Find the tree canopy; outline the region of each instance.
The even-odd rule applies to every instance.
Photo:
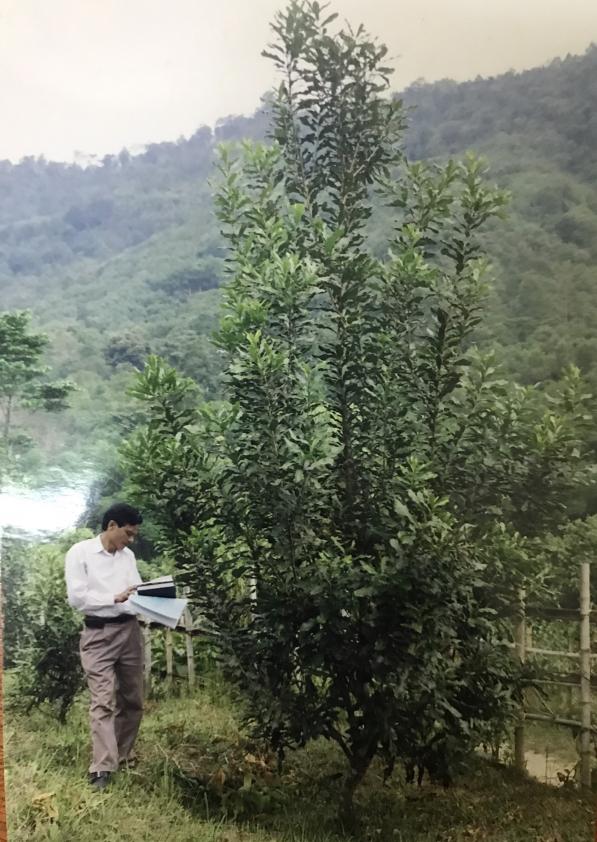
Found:
[[[49,339],[43,334],[29,332],[30,315],[26,312],[7,312],[0,315],[0,483],[4,474],[9,472],[31,445],[29,437],[20,429],[15,429],[15,417],[19,413],[41,410],[52,412],[61,411],[67,407],[67,398],[74,388],[74,384],[68,381],[49,381],[46,377],[49,368],[39,365]]]

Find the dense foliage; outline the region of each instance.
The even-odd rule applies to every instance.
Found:
[[[1,588],[3,631],[3,667],[8,668],[14,667],[19,653],[24,644],[27,622],[24,609],[23,611],[25,583],[27,575],[27,548],[21,541],[17,534],[2,534],[1,553]]]
[[[150,424],[133,438],[126,451],[133,487],[162,528],[163,540],[174,548],[199,607],[218,633],[225,671],[243,689],[253,727],[280,752],[321,736],[339,743],[350,764],[343,808],[349,817],[353,793],[375,755],[427,766],[434,775],[447,781],[450,763],[505,723],[521,686],[503,646],[504,631],[495,616],[496,589],[524,582],[538,561],[530,546],[562,513],[562,499],[584,474],[582,437],[587,401],[577,369],[571,369],[549,406],[538,390],[510,385],[473,343],[485,291],[480,229],[504,208],[505,194],[485,185],[482,165],[474,158],[441,166],[408,163],[400,148],[403,121],[400,103],[382,97],[389,87],[384,49],[361,30],[332,32],[317,3],[293,3],[275,21],[276,42],[267,51],[284,78],[273,102],[273,143],[223,151],[217,209],[231,252],[231,274],[218,342],[225,354],[224,387],[227,404],[198,404],[193,383],[153,357],[133,391],[144,401]],[[384,248],[370,251],[371,185],[379,187],[393,230]]]
[[[87,530],[63,536],[56,544],[40,545],[34,548],[28,545],[25,564],[20,552],[19,591],[20,601],[17,606],[12,599],[13,594],[7,590],[7,601],[4,607],[5,622],[10,626],[17,620],[19,630],[17,639],[13,633],[7,642],[10,646],[9,663],[16,666],[17,683],[13,703],[28,710],[47,701],[54,709],[60,721],[64,722],[69,708],[84,684],[84,677],[79,658],[78,645],[82,617],[68,605],[64,575],[64,555],[73,542],[91,537]],[[12,579],[5,583],[10,588]]]

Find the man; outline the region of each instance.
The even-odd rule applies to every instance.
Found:
[[[109,782],[112,773],[129,761],[142,716],[143,706],[143,650],[141,630],[128,598],[141,582],[134,554],[127,546],[134,541],[143,518],[136,509],[126,503],[117,503],[110,507],[103,516],[101,534],[94,538],[77,543],[68,551],[65,561],[65,574],[69,604],[86,615],[80,641],[80,656],[91,696],[90,721],[92,744],[92,761],[89,769],[91,786],[102,790]]]

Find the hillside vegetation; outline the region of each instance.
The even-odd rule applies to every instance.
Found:
[[[154,143],[136,157],[124,150],[88,168],[27,158],[16,165],[0,161],[0,279],[3,309],[31,308],[38,326],[48,332],[52,341],[51,361],[56,375],[72,377],[80,386],[71,411],[57,426],[53,419],[35,421],[47,454],[57,453],[67,443],[72,452],[98,459],[118,433],[131,368],[140,366],[148,352],[158,353],[200,383],[208,396],[217,394],[220,359],[209,340],[217,315],[224,254],[213,213],[209,179],[213,174],[214,148],[219,141],[264,137],[269,120],[266,101],[253,118],[231,117],[175,143]],[[594,388],[597,384],[597,341],[593,327],[597,313],[597,48],[534,70],[465,82],[414,83],[402,96],[410,114],[405,144],[410,158],[458,157],[471,148],[487,157],[494,180],[513,194],[506,221],[494,223],[485,240],[494,264],[495,281],[481,342],[494,345],[509,371],[524,384],[557,378],[566,362],[576,362]],[[381,210],[370,227],[371,249],[383,240],[384,216]]]

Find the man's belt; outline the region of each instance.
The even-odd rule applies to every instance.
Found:
[[[103,628],[107,624],[121,624],[136,619],[135,615],[123,613],[114,617],[102,617],[85,615],[84,619],[84,623],[87,628]]]

